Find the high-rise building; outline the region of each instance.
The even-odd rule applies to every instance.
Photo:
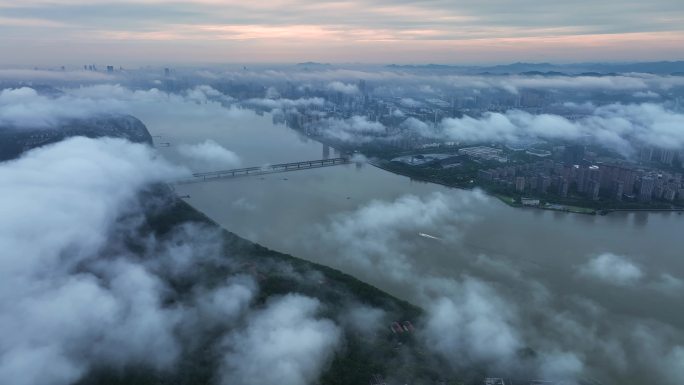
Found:
[[[599,199],[600,182],[596,180],[590,180],[587,187],[587,192],[591,199],[595,201]]]
[[[585,152],[585,146],[578,144],[573,145],[565,146],[565,150],[563,154],[563,159],[566,164],[570,164],[574,165],[576,164],[580,164],[584,158]]]
[[[575,166],[576,174],[577,191],[583,194],[586,190],[586,186],[585,182],[586,178],[586,170],[583,166],[579,165]]]
[[[515,180],[515,187],[516,191],[521,192],[523,192],[525,188],[525,177],[523,176],[517,176]]]
[[[558,195],[565,198],[568,194],[569,183],[567,179],[563,177],[559,177],[558,188]]]
[[[593,165],[588,167],[585,173],[584,185],[583,191],[589,194],[590,196],[593,195],[593,185],[590,185],[590,182],[596,182],[596,184],[600,185],[601,175],[601,171],[599,166]]]
[[[662,149],[660,155],[660,162],[668,165],[672,165],[675,155],[675,151],[671,150]]]
[[[676,192],[674,188],[667,187],[664,192],[663,195],[663,199],[667,200],[668,201],[673,201],[675,198]]]
[[[663,186],[656,183],[655,187],[653,189],[652,197],[656,199],[661,199],[665,190]]]
[[[641,179],[641,185],[639,189],[639,201],[644,202],[650,202],[652,198],[653,192],[655,185],[655,179],[650,176],[646,176]]]
[[[547,191],[551,183],[551,178],[548,176],[540,173],[537,177],[537,183],[536,190],[540,193],[545,194]]]
[[[596,181],[600,181],[601,177],[601,170],[599,166],[593,165],[588,167],[588,179]]]
[[[624,191],[624,182],[620,181],[616,181],[614,185],[613,194],[614,199],[618,200],[616,201],[621,201]]]
[[[654,150],[652,147],[644,147],[640,149],[639,159],[642,161],[646,162],[651,161],[653,156]]]

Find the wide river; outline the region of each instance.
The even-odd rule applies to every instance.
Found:
[[[182,185],[176,187],[180,195],[189,195],[188,202],[230,231],[270,248],[340,269],[399,297],[415,302],[419,301],[414,286],[402,283],[401,274],[407,269],[382,262],[372,264],[354,263],[355,253],[376,257],[383,253],[397,252],[398,264],[410,266],[409,271],[425,276],[458,277],[465,274],[523,291],[525,281],[539,282],[559,298],[586,298],[606,309],[613,316],[656,320],[681,331],[684,324],[684,311],[681,307],[681,280],[684,276],[684,215],[673,213],[615,213],[605,216],[594,216],[509,207],[498,200],[475,192],[448,188],[438,185],[413,181],[366,164],[349,164],[334,167]],[[238,154],[244,167],[324,158],[325,147],[282,125],[274,124],[269,113],[261,116],[248,111],[223,109],[216,106],[195,106],[201,112],[140,110],[135,112],[154,134],[162,135],[161,142],[171,142],[171,147],[159,149],[167,157],[181,161],[174,147],[211,139]],[[589,279],[584,272],[589,260],[605,252],[623,256],[641,268],[639,275],[620,274],[612,284],[610,270],[598,279]],[[393,210],[436,210],[429,213],[418,213],[415,222],[411,215],[391,214]],[[374,226],[397,232],[401,236],[385,238]],[[382,245],[383,240],[398,245]],[[378,245],[371,243],[378,237]]]

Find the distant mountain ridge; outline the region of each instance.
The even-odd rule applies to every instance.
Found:
[[[411,70],[430,70],[449,71],[468,74],[503,75],[512,74],[558,76],[604,76],[614,74],[635,72],[640,73],[647,73],[663,75],[678,75],[684,72],[684,61],[660,61],[656,62],[616,63],[583,63],[567,64],[533,63],[520,62],[502,65],[486,66],[472,66],[437,64],[415,65],[405,65],[389,64],[387,68]]]

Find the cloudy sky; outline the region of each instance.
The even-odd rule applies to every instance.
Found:
[[[151,63],[290,62],[311,60],[334,62],[399,62],[488,63],[520,60],[562,62],[585,61],[636,61],[684,58],[684,3],[680,0],[577,0],[560,2],[540,0],[425,0],[336,0],[332,1],[278,0],[248,2],[233,0],[183,0],[168,2],[160,0],[123,1],[103,0],[0,0],[0,51],[12,53],[0,55],[0,65],[53,65],[107,62],[124,65]]]

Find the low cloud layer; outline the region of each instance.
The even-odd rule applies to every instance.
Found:
[[[212,170],[236,168],[241,165],[241,161],[238,155],[220,145],[212,140],[206,140],[203,142],[191,145],[187,144],[182,144],[177,147],[177,151],[193,165],[195,169]]]
[[[172,333],[180,318],[176,310],[161,306],[165,287],[156,276],[143,267],[127,260],[124,255],[113,255],[110,261],[97,261],[96,257],[108,243],[108,235],[124,208],[135,204],[135,194],[150,183],[182,175],[179,171],[154,155],[149,148],[114,139],[94,140],[75,138],[49,147],[32,151],[19,160],[0,164],[3,195],[14,197],[2,204],[0,247],[7,252],[1,260],[0,315],[2,348],[0,352],[0,375],[28,385],[49,382],[56,385],[72,383],[85,373],[93,360],[118,365],[136,362],[146,363],[158,369],[168,368],[180,352]],[[42,367],[41,373],[28,369],[29,365]],[[91,269],[78,268],[89,264]]]
[[[375,138],[381,137],[387,130],[381,123],[370,121],[365,117],[361,116],[354,116],[344,120],[330,119],[320,123],[320,134],[329,138],[346,142],[360,143],[369,141]]]
[[[41,95],[32,88],[25,87],[16,89],[5,89],[0,92],[0,125],[5,125],[21,127],[44,128],[54,127],[61,121],[65,119],[84,118],[100,113],[121,112],[123,105],[119,102],[109,103],[102,103],[95,100],[62,95],[55,98]]]
[[[641,268],[636,264],[625,257],[609,253],[605,253],[592,258],[584,265],[580,267],[580,272],[589,277],[603,281],[609,284],[620,285],[628,285],[633,284],[640,280],[644,274]]]
[[[110,138],[100,139],[72,138],[56,144],[30,151],[17,160],[0,163],[1,193],[10,198],[0,202],[0,249],[5,250],[0,262],[0,376],[21,385],[68,385],[77,382],[96,368],[120,369],[139,366],[150,372],[167,373],[176,370],[182,355],[207,335],[225,335],[224,344],[214,344],[226,363],[220,371],[222,383],[247,384],[279,381],[297,385],[314,383],[333,355],[342,335],[335,323],[318,315],[322,306],[317,300],[303,296],[288,296],[273,301],[262,309],[255,309],[253,301],[260,289],[252,276],[230,274],[222,281],[208,286],[196,276],[202,267],[220,268],[233,263],[225,256],[219,231],[194,224],[186,224],[173,230],[167,239],[144,237],[136,232],[144,223],[143,206],[139,196],[153,184],[184,176],[186,172],[167,162],[147,146]],[[194,289],[180,298],[168,280],[194,282]],[[131,244],[142,244],[132,251]]]
[[[399,290],[427,310],[424,319],[419,322],[417,336],[426,349],[443,357],[450,366],[463,369],[483,366],[488,375],[544,379],[573,384],[588,378],[636,383],[649,378],[664,384],[676,384],[675,378],[684,368],[682,362],[676,360],[684,346],[682,331],[674,326],[630,314],[614,315],[609,303],[601,303],[591,296],[556,291],[551,282],[538,281],[524,270],[524,255],[511,263],[495,255],[472,256],[463,246],[468,240],[458,235],[477,222],[476,208],[479,203],[478,192],[471,194],[437,194],[424,198],[405,196],[391,202],[373,202],[350,212],[332,217],[327,225],[316,229],[316,251],[333,255],[327,263],[384,285],[391,290]],[[599,285],[611,284],[611,290],[631,290],[629,285],[644,283],[637,290],[648,290],[656,296],[666,292],[659,284],[677,287],[679,280],[675,277],[644,280],[646,273],[638,264],[626,258],[612,254],[603,254],[592,258],[581,268],[581,279],[596,280]],[[415,259],[430,257],[421,253],[420,242],[432,242],[430,250],[440,250],[442,244],[448,245],[450,258],[460,260],[462,274],[446,277],[438,269],[428,270]],[[436,235],[438,239],[419,240],[418,233]],[[643,360],[644,354],[662,359]]]
[[[315,382],[326,364],[331,360],[332,354],[338,345],[342,331],[330,320],[315,318],[321,307],[320,301],[298,295],[289,295],[270,302],[264,309],[252,314],[243,330],[236,331],[224,339],[222,344],[227,351],[223,360],[223,385],[233,384],[248,385],[279,383],[286,385],[310,384]]]
[[[355,304],[335,323],[325,317],[326,307],[317,300],[297,294],[255,304],[260,288],[255,278],[241,275],[229,277],[214,287],[199,287],[179,306],[169,306],[176,298],[165,278],[191,275],[198,265],[221,254],[217,235],[192,225],[177,230],[171,241],[145,239],[154,251],[141,262],[119,240],[112,246],[111,237],[139,224],[136,195],[151,183],[174,179],[184,174],[146,147],[112,139],[94,140],[78,138],[27,153],[21,160],[0,164],[0,193],[14,198],[0,203],[0,249],[12,251],[0,260],[0,361],[0,378],[17,378],[25,385],[45,384],[46,372],[54,385],[72,384],[97,365],[123,366],[137,362],[159,371],[174,369],[188,340],[208,330],[218,334],[216,352],[221,358],[220,380],[227,384],[283,383],[313,384],[342,344],[342,327],[372,337],[388,315],[374,308]],[[572,381],[593,377],[675,384],[684,374],[684,341],[681,328],[625,314],[611,323],[611,309],[581,296],[552,293],[545,283],[526,278],[519,265],[491,255],[462,255],[462,229],[478,221],[472,209],[485,201],[481,192],[469,194],[436,194],[424,198],[408,195],[390,202],[378,201],[335,216],[310,234],[316,253],[333,256],[328,264],[367,278],[371,276],[412,293],[412,300],[427,310],[416,337],[426,350],[440,355],[454,370],[481,365],[499,373],[533,373],[545,378]],[[684,148],[683,115],[659,104],[574,105],[585,116],[571,120],[554,114],[532,114],[524,111],[490,112],[478,117],[448,118],[435,125],[407,117],[401,128],[425,137],[462,141],[512,141],[529,138],[564,139],[592,138],[630,155],[637,143],[672,148]],[[128,111],[131,105],[177,106],[231,103],[235,100],[209,86],[196,86],[174,94],[155,89],[133,90],[116,84],[69,89],[63,96],[46,97],[27,87],[0,92],[0,123],[28,127],[52,127],[62,119],[82,117],[84,113]],[[680,277],[655,270],[619,255],[608,253],[594,256],[577,269],[577,279],[615,291],[641,289],[677,297],[684,286]],[[413,261],[421,252],[420,242],[436,242],[453,248],[454,258],[468,259],[462,275],[447,277],[420,267]],[[322,121],[327,136],[346,141],[364,141],[384,135],[387,127],[361,115],[345,119]],[[239,166],[238,156],[212,141],[176,148],[188,160],[206,168]],[[283,99],[271,91],[270,99],[250,99],[251,107],[284,110],[327,105],[323,98]],[[233,203],[249,211],[256,207],[247,200]],[[46,370],[40,375],[29,368],[39,364]],[[470,274],[478,269],[491,275]],[[492,273],[505,278],[491,280]]]
[[[581,109],[582,117],[574,120],[555,114],[533,114],[525,111],[514,109],[504,112],[486,112],[481,116],[472,116],[466,115],[460,118],[446,118],[435,124],[411,117],[404,120],[398,127],[404,130],[388,136],[384,134],[390,130],[380,123],[368,121],[365,117],[356,116],[345,120],[329,120],[320,125],[318,129],[322,135],[341,141],[353,143],[362,143],[374,140],[391,140],[408,137],[461,142],[465,144],[474,143],[513,143],[534,140],[589,141],[630,157],[643,145],[674,150],[684,150],[684,132],[680,129],[684,124],[684,115],[655,104],[645,103],[643,104],[612,104],[604,106],[576,106]]]
[[[454,362],[476,364],[484,362],[502,365],[515,358],[516,352],[524,346],[520,336],[513,325],[516,315],[511,307],[506,305],[493,288],[481,281],[467,277],[463,282],[453,283],[453,295],[439,297],[427,307],[428,316],[424,332],[425,344]]]
[[[325,105],[325,100],[321,98],[316,97],[312,98],[307,98],[295,99],[295,100],[283,98],[269,99],[268,98],[262,99],[249,99],[243,102],[242,104],[248,107],[266,108],[272,110],[278,109],[281,110],[287,110],[299,107],[319,107]]]
[[[349,84],[338,81],[335,81],[328,84],[327,87],[328,89],[333,91],[338,92],[345,94],[352,95],[359,93],[359,88],[353,84]]]

